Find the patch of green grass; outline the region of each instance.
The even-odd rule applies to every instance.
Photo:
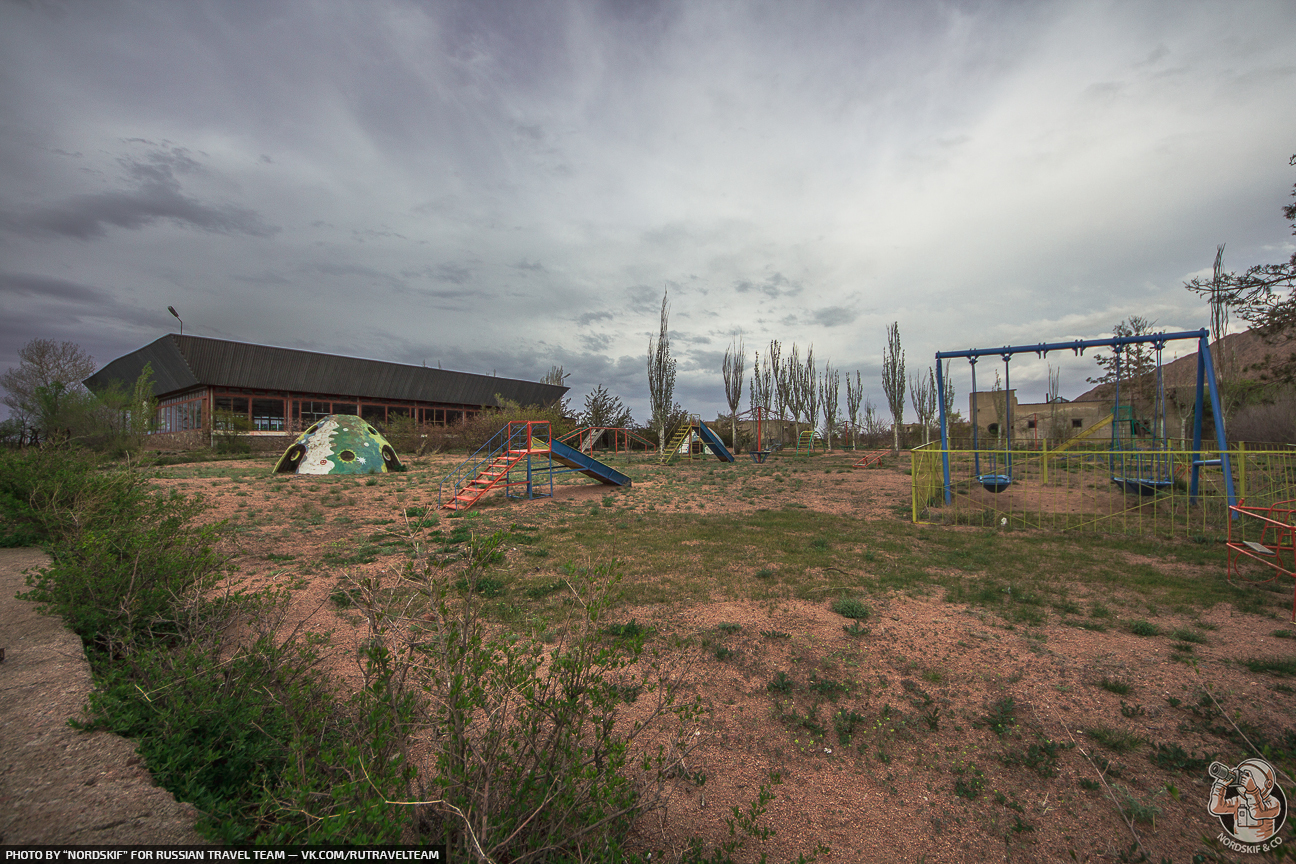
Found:
[[[1124,679],[1104,676],[1098,683],[1101,688],[1116,695],[1128,695],[1132,689],[1132,685]]]
[[[836,732],[840,745],[847,746],[851,743],[854,732],[860,726],[866,723],[867,717],[852,710],[835,712],[833,720],[835,733]]]
[[[760,635],[764,638],[774,640],[783,640],[790,639],[790,634],[782,631],[772,630],[763,630]]]
[[[1124,814],[1134,822],[1154,826],[1156,817],[1161,814],[1161,809],[1149,801],[1145,802],[1141,800],[1125,786],[1118,784],[1113,784],[1113,791]]]
[[[794,688],[795,683],[785,671],[778,671],[767,685],[767,690],[773,693],[784,694],[790,694]]]
[[[1173,630],[1169,633],[1169,637],[1182,643],[1203,644],[1207,644],[1207,639],[1204,633],[1191,628],[1182,627]]]
[[[1271,657],[1269,658],[1253,658],[1242,661],[1249,671],[1259,674],[1266,673],[1283,676],[1296,676],[1296,657]]]
[[[639,624],[636,619],[624,624],[612,624],[604,628],[604,633],[613,637],[623,639],[646,639],[654,632],[652,628]]]
[[[717,629],[726,634],[735,634],[741,631],[742,625],[735,623],[721,623],[717,625]]]
[[[1127,629],[1134,635],[1142,637],[1148,637],[1160,635],[1161,631],[1158,626],[1144,619],[1137,619],[1130,621],[1127,625]]]
[[[981,718],[981,722],[999,737],[1002,738],[1016,727],[1017,723],[1015,716],[1016,705],[1013,697],[1009,696],[998,700],[992,705],[987,713]]]
[[[840,696],[850,692],[850,685],[839,681],[819,678],[812,673],[808,687],[811,691],[835,701]]]
[[[461,590],[470,590],[479,595],[488,599],[495,599],[506,593],[506,583],[502,579],[484,575],[478,577],[471,583],[466,579],[458,580],[457,587]]]
[[[1146,716],[1146,709],[1141,705],[1130,706],[1121,699],[1120,706],[1120,711],[1123,716],[1130,719],[1137,717]]]
[[[1149,754],[1149,760],[1158,767],[1168,770],[1179,770],[1194,774],[1204,772],[1213,760],[1213,756],[1194,757],[1187,752],[1178,744],[1171,744],[1159,743],[1156,747],[1156,751]]]
[[[860,621],[867,620],[872,613],[871,608],[859,598],[843,596],[835,599],[830,605],[832,611],[842,616]]]
[[[1088,736],[1102,746],[1116,753],[1126,753],[1138,748],[1144,743],[1143,739],[1133,732],[1104,725],[1086,727],[1085,731]]]
[[[1296,631],[1284,629],[1279,629],[1271,632],[1270,636],[1277,638],[1291,639],[1296,638]]]

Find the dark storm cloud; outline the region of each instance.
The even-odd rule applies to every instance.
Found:
[[[67,237],[82,240],[105,237],[111,227],[138,230],[163,220],[213,233],[271,237],[281,229],[267,224],[255,211],[229,204],[211,205],[184,193],[177,175],[203,173],[203,167],[183,149],[154,149],[141,158],[123,157],[119,161],[132,188],[70,196],[55,204],[0,214],[0,225],[12,233],[34,237]],[[150,143],[133,139],[130,143]]]

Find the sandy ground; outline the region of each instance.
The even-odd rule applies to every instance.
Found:
[[[1247,754],[1214,733],[1234,721],[1277,738],[1296,724],[1293,679],[1247,672],[1240,659],[1293,656],[1296,640],[1275,635],[1289,627],[1279,605],[1268,615],[1245,614],[1224,604],[1201,612],[1148,611],[1116,587],[1100,596],[1078,583],[1074,594],[1084,604],[1100,599],[1116,610],[1104,633],[1069,625],[1053,612],[1038,626],[1013,625],[987,609],[943,602],[940,593],[870,597],[874,612],[865,635],[849,635],[824,599],[714,597],[708,601],[622,608],[616,617],[651,625],[659,645],[672,636],[692,641],[678,656],[686,688],[711,709],[686,768],[705,783],[678,781],[666,809],[642,819],[633,842],[677,855],[690,835],[723,842],[731,807],[748,805],[773,773],[779,780],[765,820],[778,832],[762,847],[752,846],[736,860],[790,860],[826,843],[826,861],[904,860],[933,862],[1138,860],[1135,837],[1153,861],[1187,862],[1211,846],[1221,824],[1205,807],[1211,780],[1202,768],[1183,770],[1154,763],[1157,744],[1178,746],[1189,757],[1215,756],[1234,764]],[[372,486],[299,477],[281,485],[179,474],[160,485],[209,496],[217,518],[233,517],[240,527],[228,544],[248,585],[297,585],[296,607],[313,629],[333,631],[338,679],[355,681],[354,645],[364,634],[355,615],[327,601],[341,578],[395,572],[403,554],[383,554],[366,564],[330,567],[324,559],[401,524],[390,524],[405,506],[426,506],[436,489],[385,476]],[[753,496],[724,498],[726,513],[780,506],[789,498],[817,512],[855,514],[863,522],[904,519],[910,480],[899,461],[879,470],[752,479]],[[543,526],[568,522],[612,494],[617,507],[651,519],[651,512],[700,512],[731,490],[668,492],[661,478],[613,493],[596,485],[568,486],[551,499],[485,508],[492,518]],[[1121,618],[1150,617],[1164,632],[1186,627],[1204,635],[1187,656],[1166,637],[1142,638],[1127,632]],[[1171,562],[1139,560],[1183,579],[1223,579],[1223,572]],[[1109,796],[1123,788],[1152,818],[1129,824]],[[985,719],[995,705],[1012,698],[1013,720],[1000,736]],[[1118,753],[1093,739],[1094,730],[1129,734],[1133,749]],[[731,562],[729,576],[750,580],[761,559]],[[557,575],[558,557],[536,564],[532,576]],[[836,716],[855,719],[848,741],[838,734]],[[1128,685],[1121,695],[1100,686],[1104,679]],[[702,480],[709,466],[682,466]],[[840,454],[821,464],[850,464]],[[930,532],[971,530],[930,526]],[[1280,779],[1290,796],[1296,784]],[[771,688],[781,674],[788,686]]]

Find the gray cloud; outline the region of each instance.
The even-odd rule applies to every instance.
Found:
[[[853,323],[858,316],[856,312],[846,307],[838,306],[830,306],[816,310],[810,315],[811,320],[823,327],[845,326]]]
[[[800,293],[802,287],[788,279],[780,273],[776,272],[756,282],[748,278],[734,282],[734,290],[740,293],[760,293],[772,298],[777,298],[781,296],[794,296]]]
[[[83,240],[106,237],[110,227],[139,230],[162,220],[212,233],[245,235],[264,238],[274,236],[280,229],[269,225],[253,210],[232,205],[210,205],[183,193],[176,174],[202,174],[203,168],[183,150],[153,150],[142,159],[123,157],[120,161],[135,188],[70,196],[55,204],[0,215],[0,224],[12,233],[35,237],[67,237]]]
[[[885,324],[897,319],[913,366],[939,349],[1094,335],[1133,313],[1199,327],[1206,313],[1181,286],[1184,276],[1210,267],[1216,244],[1226,242],[1233,267],[1284,259],[1290,228],[1277,214],[1290,189],[1296,71],[1290,60],[1296,5],[1258,0],[1240,17],[1224,6],[1191,4],[1172,17],[1156,4],[960,3],[817,5],[662,3],[453,4],[390,0],[358,4],[288,1],[280,4],[88,4],[78,16],[51,15],[38,4],[0,4],[0,234],[5,268],[29,280],[0,282],[0,366],[33,334],[85,340],[109,359],[167,332],[166,304],[182,309],[187,332],[537,378],[555,362],[571,371],[575,401],[601,382],[646,416],[645,350],[668,285],[680,404],[707,414],[723,404],[716,357],[733,332],[745,334],[750,352],[778,337],[865,372],[873,398]],[[1078,394],[1093,361],[1084,357],[1062,373]],[[1045,380],[1023,365],[1021,382]]]

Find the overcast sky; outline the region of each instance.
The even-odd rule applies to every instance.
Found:
[[[1207,310],[1181,283],[1210,269],[1219,242],[1229,269],[1288,259],[1294,239],[1281,215],[1296,176],[1296,2],[1263,2],[619,2],[30,2],[0,3],[0,370],[31,337],[76,340],[102,364],[178,328],[165,307],[179,310],[187,333],[529,379],[561,363],[577,407],[602,382],[647,421],[646,351],[667,288],[679,403],[709,417],[724,409],[721,356],[737,335],[751,354],[774,337],[863,376],[874,403],[883,404],[879,372],[886,324],[898,320],[910,370],[927,369],[935,351],[1102,336],[1127,315],[1143,315],[1172,330],[1204,327]],[[1043,397],[1045,365],[1022,357],[1012,371],[1023,402]],[[1063,396],[1079,395],[1094,363],[1052,355],[1063,367]],[[962,405],[968,386],[965,362],[954,377]]]

